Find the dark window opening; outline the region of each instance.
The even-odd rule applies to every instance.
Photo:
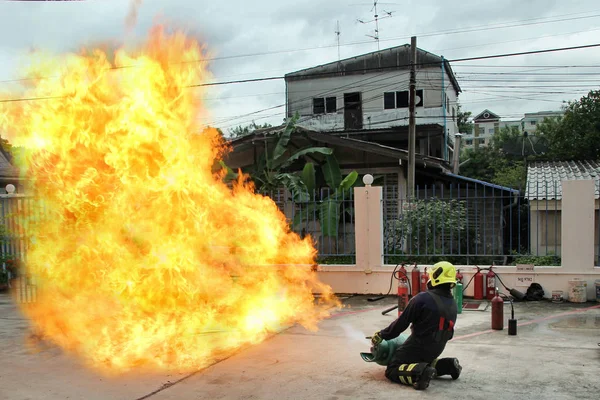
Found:
[[[325,98],[313,98],[313,114],[318,114],[333,113],[337,112],[337,101],[336,97],[329,97]]]
[[[325,112],[325,100],[322,98],[314,98],[313,101],[313,114],[324,114]]]
[[[385,92],[384,95],[384,109],[392,109],[396,108],[395,97],[395,93],[393,92]]]
[[[405,108],[409,108],[409,91],[400,91],[396,92],[384,92],[384,109]],[[420,89],[415,91],[415,107],[422,107],[424,99],[423,98],[423,91],[424,90]]]
[[[423,105],[423,91],[422,89],[418,89],[417,91],[416,89],[415,107],[422,107]]]
[[[337,106],[336,97],[327,97],[326,100],[326,113],[336,113],[337,111]]]
[[[409,92],[407,91],[404,91],[400,92],[396,92],[397,102],[397,108],[408,108],[409,106]]]

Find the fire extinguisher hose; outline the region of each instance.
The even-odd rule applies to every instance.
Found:
[[[377,301],[382,299],[389,295],[391,295],[390,294],[392,290],[394,278],[398,279],[399,281],[402,277],[400,276],[400,272],[397,268],[405,264],[397,264],[394,269],[391,276],[390,280],[390,284],[388,292],[385,295],[374,298],[368,298],[367,300],[371,302]],[[406,273],[403,277],[408,281],[409,291],[409,295],[412,296],[412,289],[410,283],[410,279]]]
[[[370,302],[372,302],[380,300],[384,298],[389,295],[390,295],[391,291],[392,291],[393,281],[394,278],[398,268],[401,264],[397,264],[394,269],[392,273],[392,276],[390,280],[390,286],[388,291],[385,295],[373,298],[368,298],[367,300]]]
[[[466,291],[466,290],[470,284],[473,280],[475,276],[475,274],[473,274],[473,275],[466,285],[464,286],[463,291],[463,292]]]

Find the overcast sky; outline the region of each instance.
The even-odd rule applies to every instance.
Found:
[[[217,81],[274,76],[337,60],[336,21],[340,24],[341,58],[350,57],[377,50],[377,44],[367,36],[373,33],[374,24],[360,24],[356,19],[372,20],[372,1],[364,0],[297,1],[253,0],[202,1],[198,0],[145,0],[141,5],[133,35],[143,37],[158,18],[189,31],[201,38],[216,57],[238,57],[212,61],[210,67]],[[381,49],[409,43],[411,35],[418,35],[418,47],[449,59],[599,43],[600,39],[600,5],[594,0],[567,1],[545,0],[465,0],[454,2],[439,0],[408,0],[395,2],[379,2],[379,11],[392,11],[392,17],[380,20]],[[562,100],[574,100],[600,84],[600,47],[566,52],[456,63],[451,64],[464,91],[459,97],[463,108],[476,114],[487,108],[507,119],[519,119],[524,112],[560,109]],[[0,81],[21,78],[19,68],[20,56],[32,47],[55,51],[73,51],[88,43],[125,41],[125,20],[130,8],[130,0],[89,0],[81,2],[22,2],[0,1]],[[251,122],[279,124],[284,116],[284,107],[269,110],[251,117],[234,117],[285,104],[285,83],[280,80],[214,87],[205,92],[212,124],[226,128]],[[525,75],[483,75],[472,73],[527,72]],[[596,68],[549,68],[564,65],[596,65]],[[0,82],[1,89],[11,89],[15,83]],[[472,28],[473,32],[439,33]],[[513,27],[498,29],[491,28],[508,25]]]

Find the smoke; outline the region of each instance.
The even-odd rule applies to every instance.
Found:
[[[137,22],[137,19],[140,6],[141,7],[143,0],[130,0],[130,7],[129,12],[126,18],[126,30],[128,31],[132,30],[135,26]]]
[[[341,328],[343,329],[346,336],[347,337],[352,340],[360,342],[362,344],[368,344],[365,333],[355,328],[348,324],[340,324]]]

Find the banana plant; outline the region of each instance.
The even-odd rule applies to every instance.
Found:
[[[306,156],[314,154],[321,154],[327,156],[332,154],[333,149],[324,147],[313,147],[303,148],[292,154],[289,147],[290,140],[296,129],[296,123],[299,116],[297,115],[288,121],[283,131],[278,134],[277,141],[274,148],[270,150],[267,141],[264,145],[264,151],[260,156],[256,164],[252,168],[246,171],[254,182],[258,192],[264,192],[276,190],[282,187],[286,187],[291,191],[301,191],[301,180],[298,175],[287,171],[292,164]],[[237,174],[222,162],[220,162],[222,168],[226,169],[227,173],[224,179],[227,181],[237,178]]]
[[[321,167],[321,171],[328,187],[330,188],[329,195],[323,197],[317,196],[316,183],[316,175],[315,164],[308,162],[305,166],[301,174],[301,178],[298,188],[288,188],[292,194],[294,201],[301,204],[306,202],[306,205],[301,212],[296,215],[293,221],[294,229],[298,228],[301,224],[307,222],[314,215],[318,214],[322,235],[325,237],[337,237],[340,221],[342,217],[341,208],[341,203],[350,197],[350,191],[357,181],[358,173],[354,171],[343,177],[338,162],[334,155],[327,155],[325,163]]]

